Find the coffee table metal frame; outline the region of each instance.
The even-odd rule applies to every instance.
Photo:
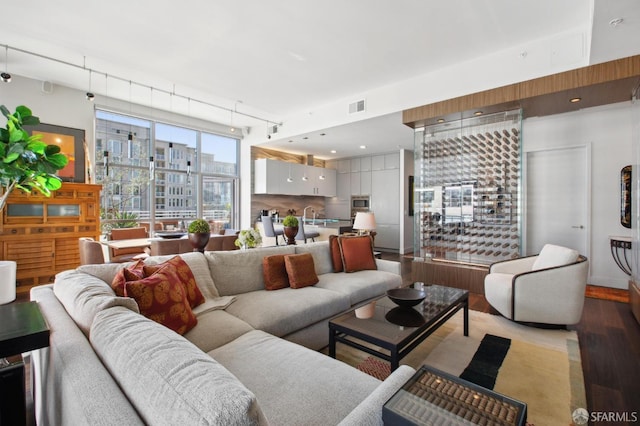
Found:
[[[400,360],[422,342],[461,309],[463,309],[464,325],[464,336],[468,336],[469,311],[468,291],[433,285],[425,288],[427,296],[423,302],[423,309],[427,308],[431,314],[422,325],[416,327],[398,326],[400,331],[398,338],[394,339],[373,332],[365,326],[359,327],[366,321],[376,321],[380,323],[380,319],[356,319],[355,308],[329,321],[329,356],[336,359],[336,342],[355,348],[390,362],[392,371],[398,368]],[[435,314],[433,309],[435,303],[430,301],[430,295],[445,290],[453,290],[457,297],[441,305],[435,305]],[[354,339],[377,346],[389,352],[388,354],[364,345]],[[383,301],[383,305],[395,306],[386,296],[376,300],[377,302]],[[380,303],[376,303],[376,309],[381,308]]]

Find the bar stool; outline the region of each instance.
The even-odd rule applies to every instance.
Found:
[[[279,245],[278,240],[278,236],[283,236],[284,240],[284,229],[275,229],[273,223],[271,216],[261,216],[261,220],[263,225],[263,230],[266,237],[275,237],[276,245]]]
[[[304,222],[303,217],[298,217],[299,226],[298,227],[298,232],[295,237],[295,241],[296,240],[304,241],[306,243],[309,238],[314,242],[316,237],[319,237],[319,233],[317,231],[305,232],[304,226]]]

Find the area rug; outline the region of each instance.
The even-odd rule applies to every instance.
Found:
[[[576,331],[539,329],[514,323],[500,316],[470,311],[469,338],[462,335],[462,312],[459,312],[403,359],[401,363],[417,368],[425,364],[471,381],[486,380],[482,384],[498,392],[526,403],[528,411],[528,424],[543,425],[572,425],[572,412],[577,408],[586,408],[586,402],[581,362]],[[377,378],[382,380],[390,374],[389,363],[343,345],[338,345],[338,358]]]

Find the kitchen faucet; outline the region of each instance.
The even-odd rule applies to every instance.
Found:
[[[304,208],[303,213],[303,219],[302,217],[303,223],[306,222],[306,213],[307,209],[311,208],[311,209],[313,216],[313,221],[315,222],[316,213],[312,206],[308,206]]]

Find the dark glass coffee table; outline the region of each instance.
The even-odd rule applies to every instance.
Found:
[[[392,371],[398,368],[400,360],[461,309],[463,309],[464,321],[464,335],[468,337],[468,291],[459,289],[436,285],[424,287],[426,297],[423,302],[413,307],[399,307],[387,297],[383,297],[375,301],[375,308],[372,315],[368,318],[358,318],[354,309],[329,321],[329,356],[336,358],[336,342],[353,347],[390,362]],[[368,343],[382,349],[385,352],[370,347],[362,343]]]

